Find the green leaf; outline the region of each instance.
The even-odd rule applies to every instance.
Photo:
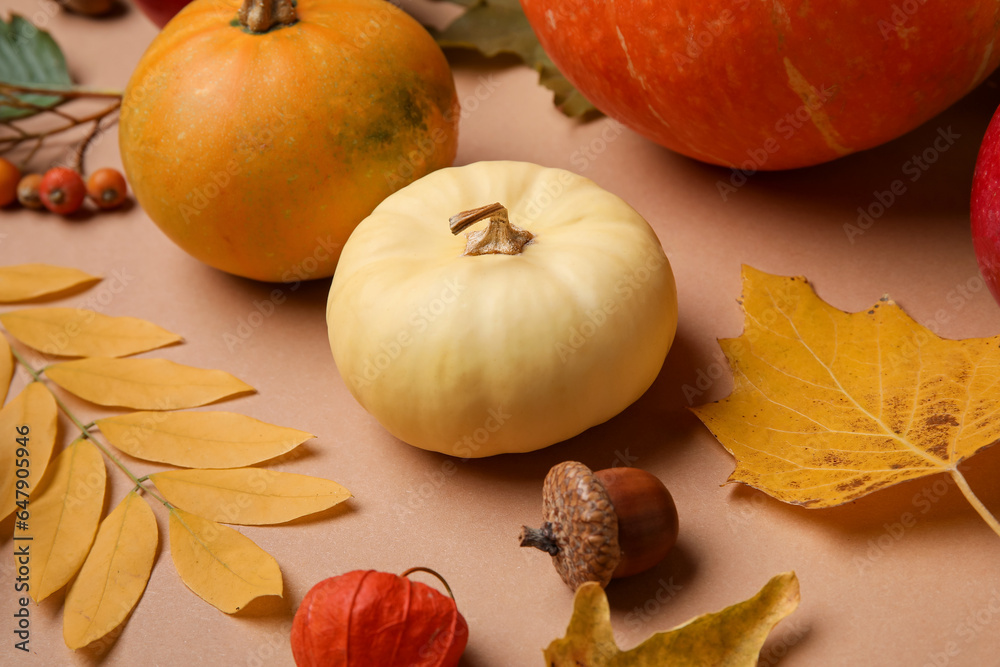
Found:
[[[542,48],[521,8],[519,0],[447,0],[454,4],[467,7],[466,11],[443,30],[431,29],[431,33],[442,48],[475,49],[489,58],[504,53],[515,55],[538,72],[540,84],[553,91],[555,105],[568,116],[577,117],[597,111],[595,107],[564,77]]]
[[[30,21],[13,14],[9,22],[0,19],[0,83],[27,87],[68,86],[72,83],[64,56],[59,46],[48,32],[36,28]],[[53,108],[64,100],[62,96],[21,93],[0,96],[0,123],[37,114],[38,109],[24,108],[12,104],[12,96],[17,103],[43,108]]]

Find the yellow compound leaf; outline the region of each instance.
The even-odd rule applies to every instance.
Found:
[[[280,569],[274,558],[236,530],[177,508],[171,508],[169,520],[169,537],[172,559],[181,578],[194,593],[223,612],[235,613],[256,597],[268,595],[282,596],[283,585]]]
[[[74,357],[118,357],[132,355],[182,341],[181,337],[145,320],[132,317],[112,317],[86,309],[53,307],[49,308],[34,308],[12,311],[0,315],[0,321],[10,334],[23,343],[45,354]]]
[[[29,593],[37,603],[65,585],[80,568],[89,552],[99,525],[105,491],[106,473],[101,452],[88,440],[78,440],[62,452],[52,463],[50,474],[30,497],[27,537],[31,538],[30,546],[31,554],[29,582]]]
[[[15,362],[11,348],[8,342],[4,336],[0,334],[0,406],[6,401],[7,396],[15,368]]]
[[[1000,438],[1000,403],[996,402],[1000,378],[1000,337],[945,341],[907,316],[898,305],[886,298],[865,311],[847,314],[823,302],[805,279],[774,276],[744,266],[742,304],[746,317],[742,336],[719,341],[733,371],[735,388],[729,398],[693,409],[695,413],[735,457],[738,465],[728,480],[752,485],[780,500],[813,508],[836,506],[854,500],[886,486],[940,472],[950,472],[974,505],[978,504],[956,466]]]
[[[5,518],[16,508],[27,508],[28,497],[39,486],[49,462],[56,439],[58,410],[54,397],[41,382],[33,382],[28,385],[0,411],[0,472],[0,519]]]
[[[0,303],[9,303],[26,301],[43,297],[55,297],[71,290],[88,286],[101,279],[76,269],[38,263],[0,267]]]
[[[188,408],[210,403],[239,394],[254,392],[253,388],[224,371],[195,368],[166,360],[150,358],[134,359],[90,358],[49,365],[44,372],[56,384],[79,397],[100,405],[124,407],[145,410],[168,410]]]
[[[351,497],[347,489],[333,481],[299,474],[286,473],[260,468],[241,468],[228,470],[179,470],[156,473],[149,476],[167,501],[188,511],[219,522],[248,525],[259,525],[281,523],[309,514],[327,509]]]
[[[195,411],[191,412],[137,412],[96,420],[98,425],[111,444],[128,454],[137,458],[191,468],[232,468],[250,465],[282,455],[314,436],[300,430],[272,425],[244,415],[228,412]]]
[[[72,649],[81,648],[108,634],[122,623],[142,596],[153,566],[158,540],[157,524],[153,512],[145,501],[133,490],[101,523],[92,548],[67,595],[64,610],[63,634],[66,645]]]
[[[631,650],[621,652],[613,638],[609,606],[605,593],[597,582],[587,582],[576,590],[573,614],[564,638],[553,641],[544,652],[548,667],[661,667],[667,665],[671,667],[755,667],[758,663],[760,650],[772,628],[798,606],[800,597],[798,580],[792,571],[775,576],[754,597],[718,612],[702,615],[672,630],[655,634]]]

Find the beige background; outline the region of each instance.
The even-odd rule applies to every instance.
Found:
[[[250,317],[276,287],[230,277],[193,261],[169,242],[137,207],[80,220],[9,209],[0,212],[0,257],[4,264],[42,261],[78,267],[109,278],[91,291],[56,302],[72,306],[95,304],[107,314],[144,317],[183,335],[187,342],[152,354],[188,364],[225,369],[256,387],[260,393],[221,406],[318,436],[275,468],[335,479],[356,496],[344,508],[291,525],[238,529],[278,558],[285,580],[284,598],[260,599],[235,616],[226,616],[195,597],[177,577],[166,548],[165,513],[158,506],[161,546],[147,591],[116,642],[72,653],[61,641],[61,593],[32,608],[31,659],[13,650],[13,592],[9,536],[0,541],[0,664],[290,665],[288,630],[293,611],[309,587],[323,578],[360,567],[397,572],[414,565],[432,566],[448,578],[472,632],[464,666],[542,665],[541,649],[564,632],[573,599],[543,554],[517,548],[519,526],[539,521],[541,481],[551,464],[573,458],[599,469],[627,459],[663,478],[677,500],[682,532],[675,552],[655,570],[609,586],[615,634],[621,646],[749,597],[774,574],[794,568],[801,580],[802,604],[774,633],[763,654],[764,664],[786,667],[838,665],[996,665],[1000,619],[1000,541],[942,476],[900,485],[841,508],[814,511],[783,505],[754,490],[723,485],[734,461],[689,412],[684,386],[705,388],[698,400],[723,398],[731,387],[716,339],[740,334],[740,264],[775,273],[808,275],[822,297],[843,310],[861,310],[887,292],[918,320],[949,337],[989,336],[1000,332],[1000,311],[978,276],[968,229],[968,196],[978,143],[1000,95],[991,81],[927,125],[881,148],[815,168],[754,176],[725,202],[716,187],[730,172],[678,157],[603,118],[585,125],[562,117],[532,71],[509,61],[469,57],[456,58],[455,76],[464,108],[457,164],[496,159],[525,160],[579,171],[628,201],[653,224],[672,263],[679,289],[680,322],[677,340],[657,381],[641,399],[618,417],[569,441],[538,452],[461,463],[396,442],[352,399],[338,375],[327,345],[323,310],[329,280],[280,289],[286,298],[267,318]],[[63,14],[41,0],[4,0],[4,8],[40,18],[66,51],[76,81],[96,86],[121,88],[156,29],[136,11],[100,22]],[[851,239],[844,229],[898,177],[910,157],[932,146],[940,128],[952,128],[960,138],[864,233]],[[986,504],[1000,512],[1000,449],[980,454],[968,466],[967,478]],[[114,131],[89,153],[89,166],[120,165]],[[113,504],[128,490],[123,474],[112,468],[108,496]],[[259,324],[236,346],[226,344],[250,318]],[[410,4],[418,15],[443,17],[449,10]],[[916,525],[901,532],[894,527],[908,511],[917,516]],[[70,401],[87,418],[110,413]],[[916,499],[925,492],[936,501],[926,514]],[[140,474],[160,468],[129,459]]]

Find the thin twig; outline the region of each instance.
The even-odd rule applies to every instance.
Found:
[[[32,111],[38,114],[51,113],[65,120],[65,124],[51,129],[34,132],[25,131],[11,120],[0,123],[11,130],[15,136],[0,136],[0,153],[11,151],[27,141],[35,140],[35,144],[21,164],[26,168],[28,163],[36,154],[46,139],[86,124],[94,123],[89,132],[75,150],[70,164],[82,175],[84,155],[92,141],[102,130],[102,121],[121,107],[123,92],[116,90],[94,89],[72,86],[22,85],[0,81],[0,106]],[[59,107],[72,100],[84,98],[114,99],[113,103],[97,112],[81,117],[63,111]],[[58,98],[51,105],[40,104],[18,97],[26,94],[44,95]]]
[[[0,95],[7,99],[1,105],[14,108],[28,110],[38,113],[50,112],[60,116],[68,120],[73,121],[77,120],[76,117],[57,109],[68,100],[62,99],[50,105],[43,105],[34,103],[20,99],[12,95],[0,92]],[[11,119],[15,121],[20,119]]]
[[[73,158],[70,163],[70,167],[80,174],[85,173],[83,169],[83,163],[84,155],[90,143],[99,132],[101,128],[100,120],[95,120],[91,129],[86,136],[80,143],[74,153]]]
[[[22,172],[27,172],[29,163],[44,143],[44,139],[40,137],[35,140],[34,145],[25,158],[21,162],[19,167]]]
[[[19,133],[17,137],[6,137],[0,138],[0,152],[13,149],[26,141],[34,139],[42,139],[62,133],[88,123],[102,120],[119,109],[122,101],[118,100],[100,111],[83,117],[75,117],[75,121],[56,128],[33,133],[25,132],[10,122],[4,124]]]

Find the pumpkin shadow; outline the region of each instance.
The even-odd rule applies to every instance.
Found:
[[[688,410],[677,378],[691,377],[702,362],[693,352],[694,348],[682,326],[678,331],[668,356],[656,379],[642,396],[620,413],[603,423],[591,427],[579,435],[534,452],[497,455],[480,459],[458,459],[439,454],[427,453],[445,460],[453,460],[460,470],[475,477],[499,483],[512,484],[533,480],[540,486],[550,467],[567,460],[581,461],[593,470],[624,466],[644,468],[652,471],[668,465],[670,458],[679,456],[685,448],[695,446],[691,433],[702,426],[695,416]]]
[[[745,195],[759,196],[787,207],[789,202],[805,203],[815,209],[843,208],[854,220],[860,216],[859,207],[870,215],[871,221],[863,220],[862,224],[893,225],[918,219],[935,220],[956,215],[967,216],[974,168],[982,138],[991,119],[1000,104],[1000,75],[998,71],[962,99],[916,128],[889,142],[820,165],[780,171],[758,171],[747,175],[745,181],[732,170],[691,160],[691,168],[705,176],[734,185],[736,191],[728,194],[733,201]],[[902,194],[892,193],[891,186],[895,180],[901,181]],[[923,230],[907,226],[907,230],[917,234]]]
[[[285,282],[265,282],[230,274],[202,264],[204,270],[215,276],[215,281],[225,283],[225,293],[241,295],[251,305],[262,300],[279,301],[275,305],[283,308],[286,304],[301,307],[325,307],[332,277],[299,280],[295,279]],[[295,274],[289,274],[293,279]],[[280,296],[274,293],[280,291]]]

